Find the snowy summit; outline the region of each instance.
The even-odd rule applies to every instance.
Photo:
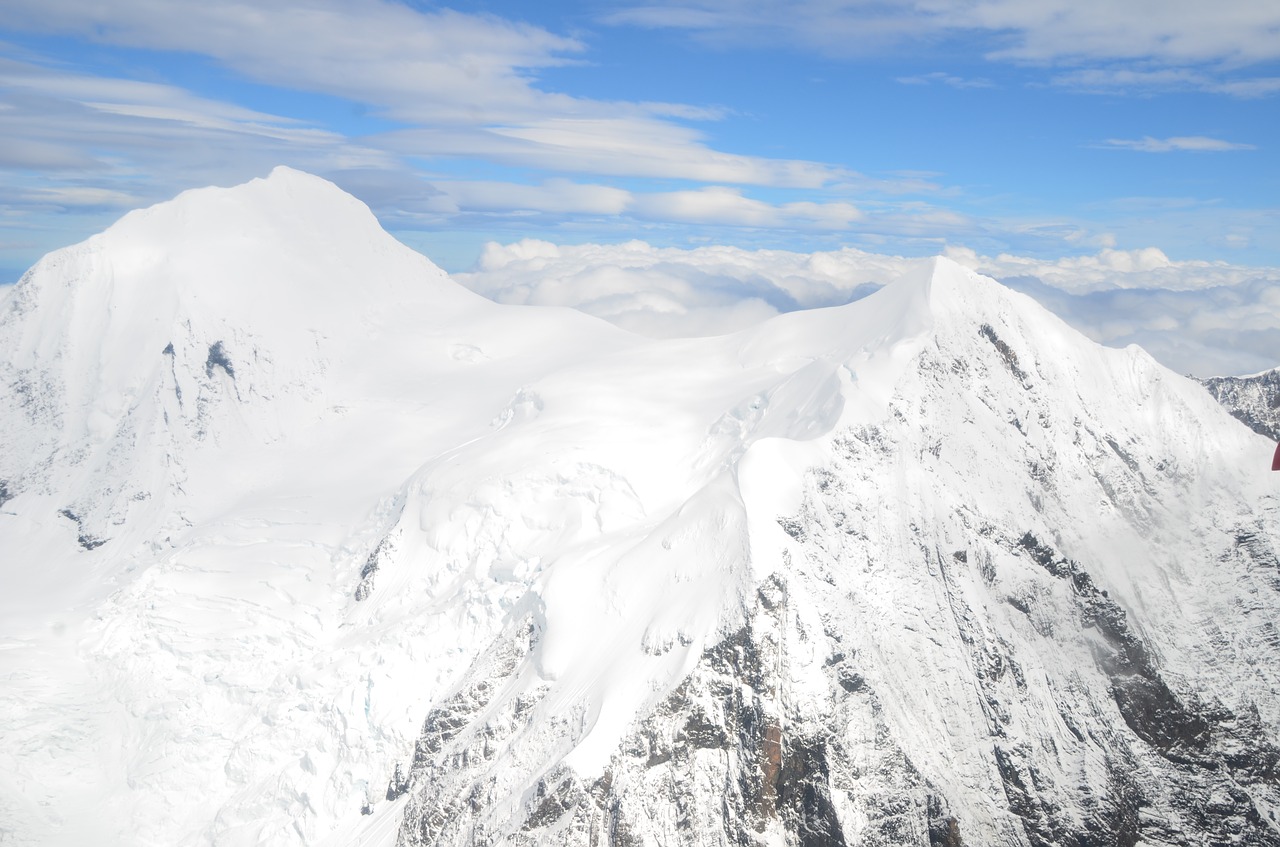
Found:
[[[1166,370],[1141,350],[1098,347],[1028,298],[941,257],[849,306],[788,313],[728,336],[667,340],[642,338],[574,310],[496,304],[470,292],[382,230],[366,206],[320,178],[282,168],[238,188],[189,191],[39,261],[0,304],[0,842],[28,845],[1060,845],[1280,844],[1280,502],[1268,470],[1273,444],[1232,417],[1197,383]]]

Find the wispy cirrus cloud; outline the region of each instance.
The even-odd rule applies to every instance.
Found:
[[[990,80],[979,78],[965,78],[943,72],[932,72],[925,74],[901,77],[897,77],[896,81],[902,84],[923,86],[932,85],[942,85],[957,89],[979,89],[996,87]]]
[[[419,209],[423,214],[489,213],[522,216],[527,214],[616,216],[638,223],[686,223],[723,227],[768,228],[772,230],[822,231],[846,230],[866,217],[854,204],[843,201],[819,202],[808,201],[770,202],[748,196],[735,187],[713,185],[678,191],[633,191],[601,184],[552,179],[536,184],[466,180],[432,180],[432,198]]]
[[[542,85],[540,72],[579,63],[586,47],[579,39],[487,14],[417,7],[390,0],[286,0],[276,3],[121,0],[108,10],[85,0],[16,0],[6,6],[2,25],[9,30],[48,33],[98,45],[155,51],[185,62],[200,56],[232,80],[331,97],[374,119],[363,132],[329,121],[248,108],[216,93],[236,86],[214,85],[201,95],[174,84],[76,70],[73,62],[43,59],[33,51],[0,43],[0,211],[31,226],[42,215],[128,208],[158,201],[195,184],[235,184],[284,163],[326,176],[361,193],[385,219],[403,225],[439,226],[461,214],[513,221],[533,209],[546,224],[555,216],[627,214],[630,220],[833,229],[857,218],[855,207],[843,198],[853,189],[876,191],[875,181],[837,164],[721,150],[697,124],[725,119],[732,111],[717,105],[573,96]],[[816,195],[813,200],[767,201],[748,196],[742,188],[760,187]],[[451,163],[463,163],[481,178],[450,178]],[[643,191],[645,180],[665,180],[667,191]],[[289,108],[289,97],[268,96],[255,100]],[[484,177],[524,170],[518,182]],[[76,238],[107,223],[99,214]],[[0,258],[0,265],[15,266],[34,257]],[[45,250],[60,246],[50,228]]]
[[[683,30],[711,45],[744,44],[767,47],[782,43],[839,57],[933,50],[939,41],[950,41],[980,50],[989,60],[1025,65],[1067,66],[1073,69],[1052,79],[1056,85],[1089,90],[1149,90],[1171,87],[1208,91],[1239,97],[1266,96],[1280,91],[1280,79],[1242,74],[1243,67],[1280,61],[1280,6],[1248,0],[1231,0],[1210,4],[1192,0],[1113,2],[1103,0],[895,0],[868,4],[857,0],[756,0],[749,5],[733,0],[691,0],[679,3],[625,3],[602,17],[609,24]],[[926,77],[908,76],[903,79],[924,82]]]
[[[1223,63],[1236,66],[1280,59],[1280,44],[1274,36],[1280,21],[1280,8],[1247,0],[1225,0],[1212,4],[1188,0],[1143,0],[1116,4],[1103,0],[983,0],[955,4],[938,1],[917,4],[937,11],[947,27],[1009,33],[1009,43],[990,52],[993,58],[1040,62],[1129,60],[1144,59],[1172,66],[1205,63]]]
[[[633,201],[633,194],[629,191],[605,185],[577,183],[562,179],[552,179],[536,185],[519,184],[495,181],[435,180],[431,185],[440,192],[437,207],[451,212],[466,211],[495,212],[541,212],[559,214],[617,215],[626,211]]]
[[[1229,96],[1240,99],[1256,99],[1280,93],[1280,77],[1241,75],[1238,71],[1225,76],[1220,70],[1212,73],[1203,70],[1185,67],[1157,68],[1104,67],[1080,69],[1056,75],[1050,79],[1050,84],[1062,88],[1086,93],[1107,94],[1152,94],[1181,91],[1198,91]]]
[[[0,153],[0,211],[6,221],[38,221],[49,233],[79,215],[77,239],[101,227],[106,210],[146,204],[198,184],[234,184],[284,163],[326,176],[363,198],[398,233],[465,231],[469,251],[484,240],[551,231],[578,238],[627,238],[639,233],[657,242],[688,244],[715,237],[732,243],[810,248],[839,244],[921,253],[962,242],[990,254],[1007,249],[1032,254],[1080,248],[1100,227],[1057,203],[1051,179],[1032,189],[1005,179],[996,144],[946,145],[937,124],[912,127],[911,143],[896,144],[894,112],[913,100],[939,102],[911,85],[974,90],[991,84],[967,64],[963,73],[935,69],[952,46],[973,44],[1004,68],[990,76],[1000,84],[971,98],[979,109],[999,107],[1002,98],[1060,97],[1066,85],[1027,88],[1009,69],[1033,66],[1037,81],[1103,66],[1110,73],[1126,67],[1149,85],[1261,84],[1266,75],[1242,76],[1270,48],[1239,29],[1268,24],[1268,11],[1218,4],[1226,34],[1213,34],[1202,13],[1175,0],[1167,15],[1104,9],[1098,2],[971,0],[889,0],[873,3],[849,0],[706,0],[642,6],[612,0],[608,19],[633,26],[678,28],[705,42],[799,47],[823,56],[865,55],[906,45],[869,89],[855,120],[830,108],[830,92],[789,90],[758,101],[749,75],[700,89],[712,104],[663,101],[662,78],[611,100],[608,75],[623,72],[600,47],[616,38],[642,39],[646,33],[578,29],[583,18],[523,10],[512,0],[485,6],[513,11],[508,19],[401,0],[214,0],[119,0],[108,7],[85,0],[10,0],[0,25],[19,46],[0,44]],[[1127,149],[1227,149],[1188,145],[1195,136],[1124,141],[1133,130],[1102,126],[1077,139],[1057,136],[1037,150],[1037,160],[1110,136]],[[1214,230],[1212,249],[1270,251],[1267,221]],[[1206,226],[1185,213],[1193,238],[1129,237],[1113,214],[1105,223],[1125,243],[1179,243],[1207,253]],[[698,46],[651,37],[648,47],[691,69],[706,60]],[[1267,212],[1247,191],[1221,192],[1224,203],[1253,214]],[[1211,129],[1237,145],[1254,135],[1222,120]],[[723,55],[774,78],[756,54]],[[1001,122],[977,118],[967,129],[974,142]],[[889,173],[860,174],[854,160],[879,162]],[[1166,182],[1114,188],[1128,193],[1156,193]],[[1113,91],[1139,83],[1112,73]],[[1215,160],[1214,166],[1247,161],[1241,156]],[[1120,27],[1112,40],[1095,26]]]
[[[720,120],[725,109],[694,104],[592,99],[546,90],[537,84],[538,71],[574,63],[584,48],[582,42],[532,25],[440,8],[423,10],[387,0],[297,0],[268,4],[182,0],[157,5],[143,0],[122,0],[108,9],[87,0],[15,0],[5,9],[9,25],[72,35],[96,42],[139,48],[189,52],[211,58],[237,74],[262,83],[340,97],[361,104],[403,128],[368,142],[405,156],[492,157],[508,164],[577,173],[684,179],[745,184],[816,187],[844,176],[844,169],[820,163],[725,153],[710,147],[703,133],[676,121]]]
[[[405,156],[478,157],[512,166],[603,176],[652,178],[781,187],[816,188],[858,176],[844,168],[816,162],[759,157],[724,152],[707,145],[701,132],[683,125],[633,117],[594,117],[562,118],[546,116],[534,124],[457,127],[426,125],[389,132],[372,139],[381,146]]]
[[[1223,152],[1253,150],[1257,149],[1255,145],[1230,141],[1203,136],[1183,136],[1160,139],[1148,136],[1139,139],[1109,139],[1097,146],[1107,148],[1153,153],[1184,152]]]
[[[607,23],[690,30],[709,40],[755,41],[771,36],[836,55],[865,52],[876,39],[928,44],[947,36],[990,36],[985,49],[991,58],[1038,62],[1077,60],[1148,59],[1171,65],[1220,61],[1237,65],[1280,59],[1275,32],[1280,23],[1280,8],[1250,0],[1226,0],[1213,4],[1184,0],[1114,3],[1103,0],[894,0],[870,4],[856,0],[760,0],[747,4],[732,0],[688,0],[680,3],[623,4],[602,17]]]
[[[536,27],[484,15],[470,15],[445,9],[420,11],[398,3],[373,0],[345,3],[330,0],[312,0],[262,4],[242,1],[203,3],[186,0],[157,4],[136,0],[122,0],[109,8],[84,0],[15,0],[6,7],[6,25],[79,37],[98,43],[137,48],[179,51],[210,57],[249,78],[291,88],[323,92],[375,105],[393,119],[476,122],[477,111],[494,110],[508,118],[531,117],[541,108],[572,109],[575,98],[538,91],[530,72],[567,63],[584,48],[581,42]]]
[[[391,163],[392,157],[336,133],[298,121],[199,96],[173,85],[89,76],[0,59],[0,92],[10,107],[0,112],[0,131],[7,139],[0,162],[15,177],[45,174],[54,180],[128,181],[162,183],[179,174],[197,172],[207,176],[239,178],[245,166],[258,170],[286,159],[313,168]],[[173,192],[166,188],[155,193],[131,192],[132,202],[163,199]],[[241,167],[225,168],[230,159],[238,159]]]
[[[853,223],[863,218],[863,213],[850,203],[838,202],[818,203],[806,201],[773,204],[745,196],[737,190],[722,186],[708,186],[701,189],[647,194],[635,197],[633,209],[638,216],[649,219],[683,221],[701,221],[738,226],[757,227],[795,226],[824,229],[846,229]]]

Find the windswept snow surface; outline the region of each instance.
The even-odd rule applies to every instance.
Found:
[[[365,206],[322,180],[283,168],[236,189],[203,189],[126,217],[103,234],[44,258],[0,305],[0,843],[184,845],[456,843],[584,844],[599,831],[612,843],[722,843],[710,829],[693,836],[629,757],[640,736],[656,738],[676,694],[724,683],[723,644],[775,659],[767,716],[842,716],[826,733],[866,775],[854,787],[823,787],[844,839],[875,844],[875,756],[897,756],[977,843],[1035,843],[1008,786],[1032,752],[1000,753],[999,732],[1049,745],[1068,732],[1134,733],[1057,570],[1088,569],[1092,615],[1129,614],[1128,632],[1183,702],[1194,693],[1257,722],[1249,737],[1273,745],[1280,722],[1276,494],[1265,471],[1272,445],[1231,418],[1196,384],[1164,370],[1138,349],[1104,350],[1025,298],[942,258],[849,306],[784,315],[729,337],[645,340],[572,310],[498,305],[470,293],[382,231]],[[631,786],[603,830],[568,827],[577,801],[554,791],[571,783]],[[976,654],[1032,680],[996,724],[981,706],[996,695],[973,680]],[[1051,774],[1064,782],[1112,778],[1097,749],[1082,739]],[[755,840],[791,844],[800,836],[763,806]],[[1246,789],[1263,822],[1277,807],[1274,784]],[[856,655],[858,684],[827,685],[851,666]],[[766,743],[761,768],[782,790]],[[725,787],[710,785],[702,804],[715,808]]]

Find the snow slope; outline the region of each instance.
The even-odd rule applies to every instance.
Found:
[[[1231,419],[1197,384],[1166,371],[1139,350],[1097,347],[1028,300],[943,258],[848,307],[787,314],[729,337],[664,341],[642,340],[574,311],[498,305],[471,294],[381,231],[367,208],[322,180],[281,168],[243,187],[189,192],[41,261],[0,304],[0,564],[8,591],[0,600],[0,834],[18,844],[661,844],[1054,843],[1198,842],[1280,843],[1275,748],[1280,722],[1277,496],[1264,471],[1272,446]]]

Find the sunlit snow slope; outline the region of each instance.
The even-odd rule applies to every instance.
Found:
[[[1138,349],[1100,349],[1025,298],[944,260],[851,306],[786,315],[730,337],[662,342],[638,338],[574,311],[500,306],[473,295],[383,232],[365,206],[319,179],[284,169],[241,187],[199,190],[126,217],[102,235],[44,258],[0,304],[0,843],[125,845],[376,844],[1279,844],[1280,508],[1268,469],[1272,444],[1228,416],[1199,385],[1166,371]]]

